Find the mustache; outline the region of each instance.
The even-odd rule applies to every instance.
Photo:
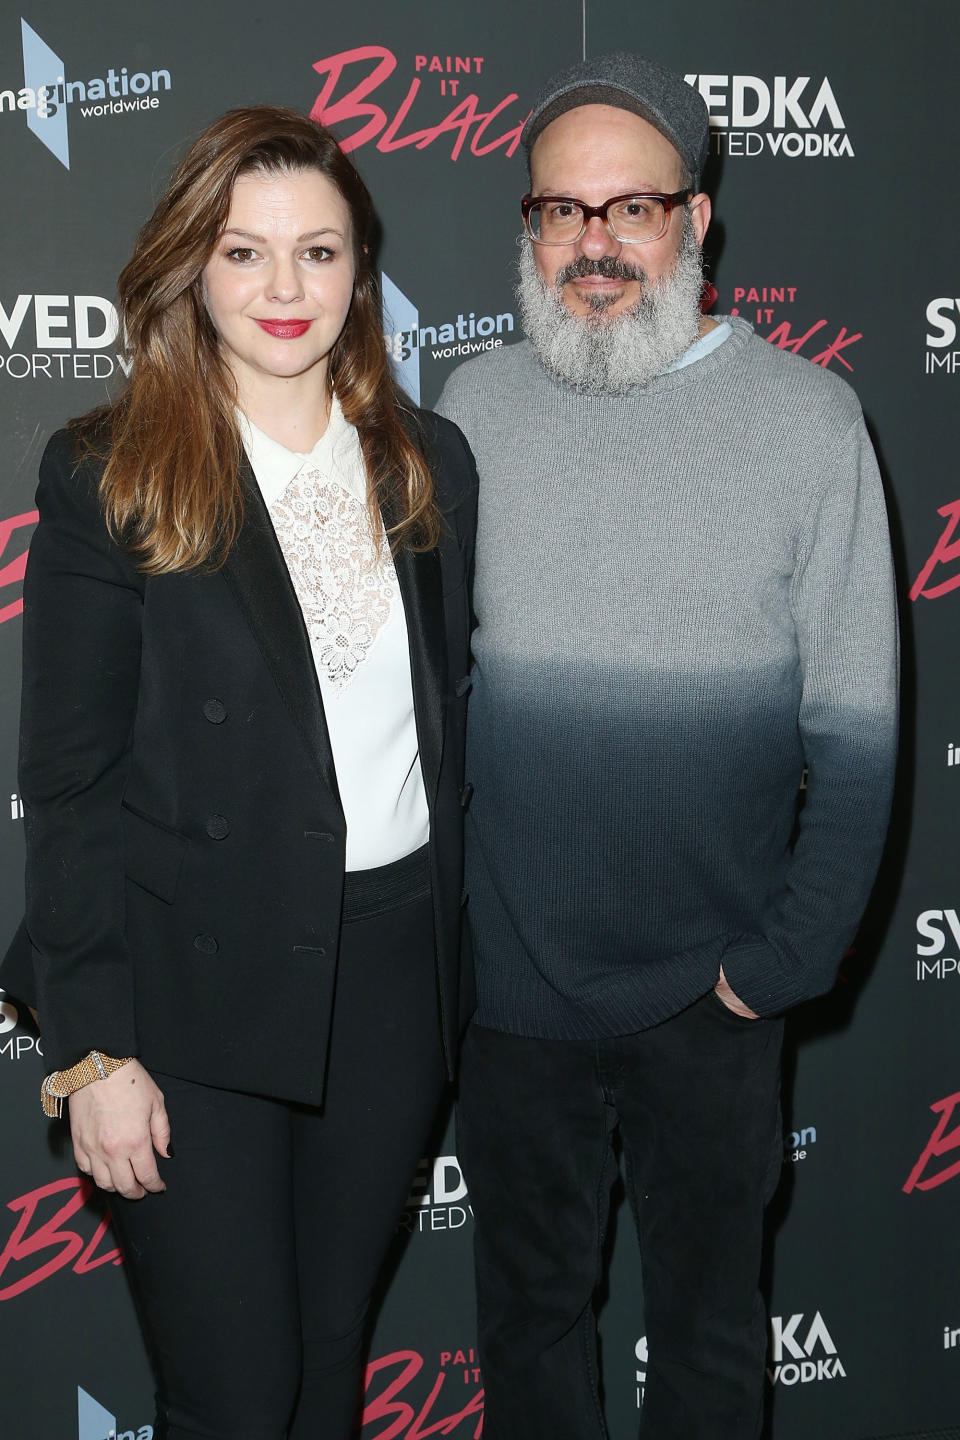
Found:
[[[647,277],[645,272],[641,267],[628,264],[622,260],[608,255],[595,260],[581,253],[574,262],[560,270],[555,277],[555,285],[557,289],[570,281],[590,277],[639,282],[646,285]]]

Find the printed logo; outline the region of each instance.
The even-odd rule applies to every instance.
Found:
[[[22,585],[25,573],[30,535],[20,533],[35,525],[40,517],[37,510],[31,510],[0,521],[0,624],[22,614],[23,608]],[[22,545],[19,553],[8,559],[8,550],[15,550]]]
[[[946,1350],[960,1347],[960,1328],[952,1328],[947,1324],[943,1329],[943,1348]]]
[[[809,1147],[817,1143],[817,1132],[815,1127],[806,1127],[787,1134],[784,1139],[784,1163],[797,1163],[806,1159]]]
[[[766,1374],[771,1385],[794,1385],[846,1377],[846,1372],[838,1355],[836,1347],[819,1309],[806,1327],[803,1312],[786,1317],[772,1316],[770,1320],[771,1345],[770,1350],[771,1363],[767,1368]]]
[[[431,1160],[425,1157],[419,1163],[404,1210],[400,1216],[397,1228],[412,1233],[434,1232],[461,1229],[474,1215],[467,1198],[467,1187],[456,1155],[443,1155]]]
[[[952,742],[947,745],[946,762],[948,768],[960,765],[960,745]]]
[[[0,1301],[10,1301],[67,1268],[77,1275],[85,1275],[105,1264],[122,1265],[122,1255],[116,1247],[109,1247],[110,1217],[104,1213],[100,1219],[86,1203],[94,1193],[94,1185],[85,1177],[75,1176],[51,1182],[8,1201],[5,1208],[17,1218],[0,1254]]]
[[[34,1054],[43,1057],[42,1041],[40,1037],[18,1029],[20,1021],[20,1010],[14,1002],[5,998],[6,992],[0,988],[0,1038],[0,1052],[0,1057],[15,1061]]]
[[[955,908],[926,910],[917,917],[916,927],[919,938],[917,944],[916,981],[939,980],[956,977],[959,973],[957,957],[943,954],[950,940],[960,955],[960,920]]]
[[[904,1193],[910,1193],[914,1190],[926,1191],[937,1188],[960,1174],[960,1159],[939,1168],[934,1164],[960,1147],[960,1121],[950,1130],[954,1112],[960,1104],[960,1091],[932,1104],[929,1108],[938,1118],[932,1132],[911,1172],[902,1188]]]
[[[635,1350],[635,1357],[637,1362],[636,1377],[636,1406],[638,1410],[642,1408],[645,1390],[649,1357],[647,1337],[643,1335],[636,1343]]]
[[[0,988],[0,1035],[15,1029],[19,1021],[19,1012],[17,1007],[11,1002],[4,999],[6,992]]]
[[[782,318],[782,308],[797,304],[798,287],[775,285],[754,286],[736,285],[733,291],[733,302],[729,308],[729,313],[742,316],[754,325],[760,335],[778,348],[801,355],[825,369],[835,361],[851,373],[854,368],[847,355],[848,350],[863,338],[862,332],[851,333],[845,326],[831,325],[827,318],[809,319],[810,311],[801,306],[798,313],[804,317],[798,320],[796,312],[791,311],[789,318]]]
[[[960,521],[960,498],[939,508],[937,512],[945,522],[942,530],[932,550],[913,583],[909,593],[912,602],[919,598],[936,599],[950,593],[960,585],[960,571],[955,564],[960,558],[960,539],[954,540],[954,534]],[[941,565],[947,569],[947,577],[931,585],[930,580]]]
[[[25,20],[21,18],[21,34],[24,80],[22,89],[0,89],[0,114],[19,111],[25,114],[28,128],[65,168],[70,169],[68,112],[72,109],[86,119],[159,108],[159,94],[171,90],[171,75],[168,69],[131,72],[128,66],[110,67],[104,76],[81,80],[67,79],[67,65]]]
[[[421,355],[437,360],[468,356],[501,347],[504,342],[502,336],[512,334],[515,322],[512,312],[477,316],[475,312],[460,313],[452,320],[421,326],[419,309],[383,271],[381,276],[384,307],[385,341],[397,381],[410,397],[419,405],[421,392]]]
[[[55,294],[18,294],[9,307],[0,298],[0,335],[7,353],[0,349],[0,374],[14,380],[108,380],[119,370],[129,376],[131,361],[121,352],[106,353],[117,339],[119,328],[118,314],[112,302],[102,296]]]
[[[451,160],[458,160],[469,142],[469,152],[478,158],[499,151],[509,158],[515,152],[530,109],[517,110],[518,95],[511,92],[494,103],[482,102],[478,91],[485,87],[484,56],[413,55],[413,74],[404,97],[395,103],[399,91],[390,80],[399,66],[395,53],[383,46],[369,45],[343,51],[314,62],[313,69],[325,80],[310,112],[312,118],[327,126],[337,126],[342,149],[347,153],[375,140],[377,150],[386,153],[411,146],[421,150],[446,137],[452,137]],[[361,122],[345,135],[340,127],[352,121]],[[416,106],[417,122],[410,116]],[[432,83],[421,94],[426,80]],[[445,104],[436,105],[438,95]],[[383,104],[372,101],[374,94]]]
[[[925,337],[926,343],[925,372],[930,375],[941,371],[954,376],[960,369],[960,348],[953,348],[957,343],[960,306],[960,297],[939,297],[930,301],[926,309],[926,320],[929,327]]]
[[[483,1430],[483,1389],[475,1350],[466,1348],[441,1351],[432,1385],[424,1397],[423,1393],[430,1377],[425,1356],[416,1350],[397,1350],[368,1363],[365,1375],[365,1397],[362,1418],[362,1440],[419,1440],[432,1435],[454,1436],[456,1440],[480,1440]]]
[[[11,820],[18,821],[22,820],[24,816],[23,804],[22,799],[15,790],[10,796],[10,816]]]
[[[774,76],[766,80],[758,76],[736,75],[686,74],[684,79],[702,95],[709,113],[711,148],[717,153],[750,158],[766,153],[791,158],[826,158],[853,157],[854,151],[829,78]]]
[[[77,1391],[78,1440],[153,1440],[154,1431],[151,1425],[143,1425],[137,1429],[117,1430],[117,1418],[79,1385]]]

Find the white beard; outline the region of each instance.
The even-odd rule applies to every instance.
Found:
[[[701,317],[700,300],[703,278],[702,254],[696,239],[688,210],[684,209],[682,239],[673,271],[650,285],[640,265],[628,264],[631,275],[643,285],[639,301],[628,310],[610,318],[605,313],[610,302],[599,296],[593,312],[585,316],[572,315],[560,298],[565,272],[561,271],[554,287],[545,284],[535,266],[533,241],[522,235],[517,295],[523,329],[546,370],[583,392],[595,394],[622,394],[649,381],[680,357],[698,337]]]

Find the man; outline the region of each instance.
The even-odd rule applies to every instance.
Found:
[[[450,379],[439,407],[466,431],[480,470],[475,656],[468,750],[469,911],[477,950],[479,1005],[464,1051],[459,1146],[475,1214],[480,1337],[488,1440],[585,1440],[603,1435],[593,1315],[611,1175],[611,1132],[619,1126],[642,1257],[649,1362],[640,1433],[648,1440],[754,1440],[762,1423],[765,1317],[758,1289],[763,1213],[780,1173],[779,1064],[783,1010],[830,987],[868,896],[886,829],[895,753],[896,637],[889,550],[877,466],[854,394],[840,379],[761,341],[742,320],[702,318],[700,249],[711,214],[699,181],[709,133],[704,102],[678,75],[631,54],[613,54],[577,65],[547,83],[524,130],[531,175],[518,287],[526,341],[463,365]],[[799,819],[796,804],[804,768],[809,776]]]

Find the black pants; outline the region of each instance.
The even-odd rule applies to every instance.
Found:
[[[170,1114],[174,1158],[161,1164],[166,1193],[111,1203],[158,1375],[157,1440],[344,1440],[353,1433],[360,1399],[364,1325],[369,1299],[444,1086],[430,896],[343,925],[324,1110],[157,1077]],[[256,998],[251,996],[250,1044],[256,1044]]]
[[[649,1359],[640,1433],[647,1440],[755,1440],[762,1424],[765,1315],[758,1289],[764,1210],[776,1186],[782,1155],[778,1089],[782,1022],[739,1019],[711,992],[680,1015],[639,1034],[588,1042],[528,1039],[473,1026],[464,1045],[457,1146],[474,1209],[480,1355],[485,1391],[485,1440],[595,1440],[606,1435],[599,1395],[593,1297],[601,1276],[602,1250],[613,1171],[611,1132],[619,1125],[626,1165],[628,1192],[640,1240]]]

